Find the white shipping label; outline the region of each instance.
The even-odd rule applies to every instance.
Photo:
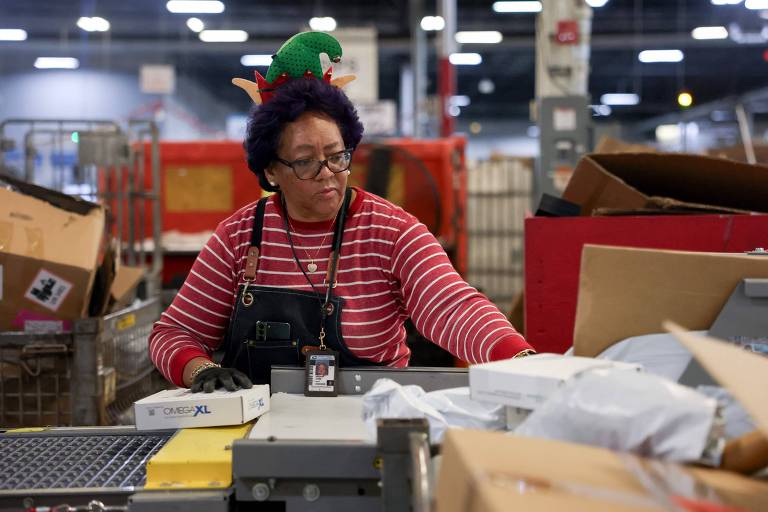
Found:
[[[25,294],[26,298],[53,311],[57,311],[72,288],[72,284],[42,268]]]

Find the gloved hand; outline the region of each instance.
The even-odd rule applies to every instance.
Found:
[[[223,387],[229,391],[235,391],[239,389],[250,389],[253,385],[248,376],[236,369],[232,368],[211,367],[200,372],[195,378],[190,388],[190,392],[198,392],[203,391],[207,393],[211,393],[217,388]]]

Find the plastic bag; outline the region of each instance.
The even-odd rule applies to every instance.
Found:
[[[599,369],[583,373],[570,380],[537,409],[515,430],[515,434],[560,440],[603,447],[676,462],[696,461],[700,459],[709,441],[718,402],[691,389],[654,374]]]
[[[501,430],[505,428],[505,413],[504,406],[472,400],[467,387],[439,390],[427,393],[420,386],[412,385],[403,386],[390,379],[379,379],[363,397],[363,418],[371,441],[376,442],[376,420],[380,418],[426,418],[430,426],[430,442],[439,444],[448,427],[461,427],[494,430]]]

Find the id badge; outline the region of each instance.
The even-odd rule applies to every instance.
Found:
[[[306,353],[306,374],[304,396],[327,396],[332,397],[338,395],[338,352],[330,350],[313,350]]]

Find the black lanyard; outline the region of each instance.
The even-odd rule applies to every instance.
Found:
[[[320,294],[317,290],[301,264],[295,249],[293,241],[290,233],[287,208],[285,203],[284,196],[281,196],[281,203],[283,208],[284,220],[284,226],[294,259],[302,273],[312,289],[320,303],[321,317],[320,348],[324,348],[325,326],[327,317],[332,314],[334,310],[332,290],[335,286],[343,234],[347,212],[351,198],[352,190],[348,187],[345,192],[344,200],[339,213],[335,229],[329,261],[329,266],[326,275],[326,287],[325,300],[323,301]]]

